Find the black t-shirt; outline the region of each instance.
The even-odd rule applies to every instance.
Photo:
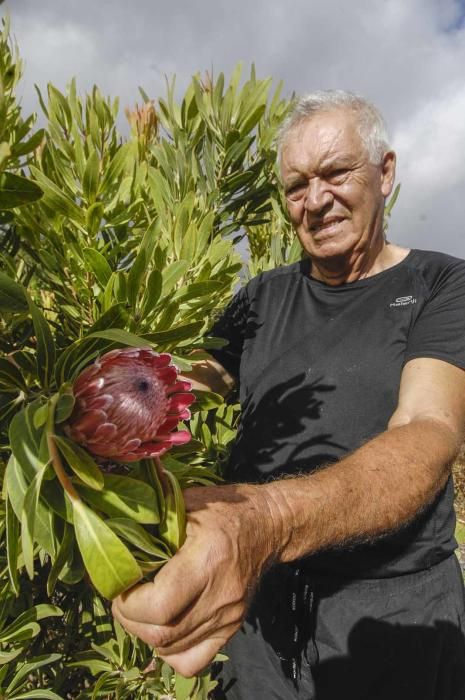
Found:
[[[465,369],[465,261],[440,253],[412,250],[402,262],[372,277],[339,286],[329,286],[310,277],[310,260],[260,274],[238,292],[210,333],[228,340],[228,345],[211,353],[238,380],[242,410],[240,424],[226,476],[229,481],[262,482],[280,475],[307,472],[340,459],[386,429],[387,424],[397,405],[400,377],[404,363],[413,358],[431,356]],[[371,543],[331,550],[307,557],[304,563],[308,570],[353,577],[383,577],[424,569],[439,561],[452,552],[456,545],[454,537],[453,485],[451,478],[443,491],[414,521],[400,531]]]

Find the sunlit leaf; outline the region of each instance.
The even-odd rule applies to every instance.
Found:
[[[88,452],[74,442],[63,436],[54,435],[54,440],[69,465],[75,474],[89,487],[96,490],[101,490],[104,485],[104,478],[101,470]]]
[[[106,598],[112,599],[139,581],[141,577],[141,571],[134,558],[112,530],[88,507],[81,501],[74,501],[73,505],[75,533],[81,554],[87,571],[95,588]]]
[[[97,509],[112,517],[127,517],[139,523],[148,524],[157,524],[160,518],[158,510],[158,501],[155,491],[147,484],[128,476],[123,476],[112,474],[104,474],[104,488],[98,491],[90,488],[83,484],[78,483],[77,487],[84,499]]]
[[[24,177],[8,172],[4,172],[0,174],[0,208],[1,210],[14,208],[37,200],[41,198],[43,194],[42,190],[38,185]]]

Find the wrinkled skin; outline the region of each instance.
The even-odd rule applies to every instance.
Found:
[[[283,146],[281,165],[282,182],[290,217],[302,247],[312,260],[312,276],[329,284],[340,284],[374,274],[397,262],[393,257],[396,247],[384,246],[383,219],[385,198],[391,193],[395,174],[395,154],[391,151],[385,153],[380,163],[372,164],[361,141],[354,116],[341,108],[330,112],[317,115],[296,127],[288,136]]]

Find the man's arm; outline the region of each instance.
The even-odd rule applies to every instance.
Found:
[[[114,614],[128,630],[156,647],[159,654],[184,675],[192,675],[202,670],[240,626],[252,592],[265,568],[275,562],[287,562],[325,548],[373,538],[403,526],[431,501],[446,481],[462,440],[465,421],[465,372],[447,363],[432,359],[417,359],[408,363],[403,371],[398,406],[386,431],[337,463],[310,475],[278,481],[263,485],[238,485],[191,489],[185,492],[188,511],[188,535],[185,545],[157,575],[155,582],[137,587],[114,601]]]

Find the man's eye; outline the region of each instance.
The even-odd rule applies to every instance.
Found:
[[[347,175],[348,171],[346,168],[339,168],[341,169],[337,169],[330,171],[327,175],[327,179],[331,181],[336,180],[341,180]]]
[[[286,197],[294,201],[298,199],[302,196],[305,191],[306,187],[305,183],[295,183],[286,189]]]

